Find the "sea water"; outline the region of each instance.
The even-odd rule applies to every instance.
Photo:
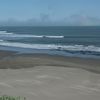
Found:
[[[19,27],[13,26],[14,27],[8,26],[10,27],[0,27],[0,49],[3,50],[1,49],[9,50],[18,51],[22,53],[24,52],[29,53],[44,53],[61,55],[66,56],[71,56],[88,57],[93,57],[100,58],[100,27],[98,26],[48,26],[44,27],[34,26],[17,26]]]

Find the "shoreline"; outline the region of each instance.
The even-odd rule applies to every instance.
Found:
[[[72,51],[68,51],[56,50],[42,49],[38,49],[24,48],[17,47],[5,46],[0,46],[0,51],[4,51],[8,52],[6,51],[11,52],[16,52],[18,54],[40,54],[55,55],[67,57],[81,58],[84,59],[82,58],[89,59],[100,59],[100,55],[99,54],[95,52],[97,54],[88,54],[88,52],[86,53],[82,52],[84,51],[79,51],[79,53],[75,51],[76,52]]]
[[[4,50],[0,50],[0,69],[16,69],[29,68],[33,68],[35,66],[54,66],[58,67],[62,66],[60,67],[76,68],[80,68],[91,72],[100,73],[100,60],[98,59],[88,58],[72,57],[68,57],[56,55],[52,55],[39,53],[31,53],[19,54],[16,52],[8,51]]]

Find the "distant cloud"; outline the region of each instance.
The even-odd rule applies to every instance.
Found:
[[[100,25],[100,18],[93,17],[85,15],[79,14],[81,15],[76,14],[75,15],[71,15],[68,19],[69,19],[69,23],[72,25],[77,25],[86,26],[90,26],[93,25],[91,26],[96,25]]]
[[[52,17],[48,14],[43,14],[42,12],[38,18],[34,18],[24,21],[19,21],[15,19],[11,18],[13,19],[9,19],[6,21],[0,21],[0,26],[46,26],[46,25],[50,26],[48,25],[53,26],[58,26],[62,25],[69,26],[93,26],[100,25],[100,18],[94,17],[89,16],[81,14],[75,14],[71,15],[68,17],[63,18],[63,19],[56,20],[52,19],[54,18]]]
[[[40,14],[40,19],[42,22],[46,22],[50,20],[50,15],[48,14],[42,14],[44,13]]]

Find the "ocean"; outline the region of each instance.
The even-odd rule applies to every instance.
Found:
[[[0,50],[6,50],[17,51],[20,53],[45,53],[53,55],[71,56],[78,57],[100,58],[100,27],[98,26],[53,26],[39,27],[25,26],[15,27],[17,26],[10,27],[12,26],[6,27],[6,26],[4,27],[0,27]]]

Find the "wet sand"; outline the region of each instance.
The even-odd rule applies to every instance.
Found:
[[[55,56],[43,54],[19,54],[19,55],[13,52],[5,51],[0,51],[0,95],[20,96],[25,97],[26,97],[27,100],[100,100],[100,59],[86,59],[82,58],[66,57],[54,55]]]

